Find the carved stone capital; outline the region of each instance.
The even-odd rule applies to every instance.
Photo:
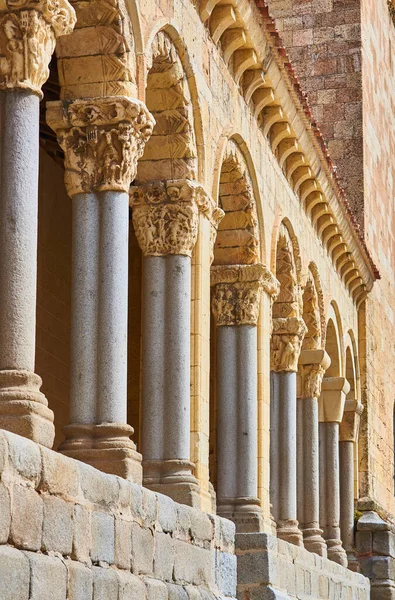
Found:
[[[67,0],[0,0],[0,89],[12,89],[19,88],[28,90],[42,97],[41,87],[49,76],[48,66],[55,47],[55,38],[71,33],[76,22],[75,11]]]
[[[361,402],[357,400],[346,400],[344,408],[343,417],[339,429],[339,441],[344,441],[357,442],[359,433],[360,417],[364,408]]]
[[[209,220],[213,231],[213,239],[219,222],[223,216],[223,211],[216,206],[204,188],[196,182],[185,179],[154,182],[130,188],[130,201],[133,211],[133,222],[137,239],[145,256],[164,256],[169,254],[190,256],[196,243],[198,232],[198,216],[201,211]]]
[[[321,393],[319,400],[319,422],[336,422],[341,423],[344,412],[346,397],[350,389],[350,383],[343,377],[325,377],[322,382]]]
[[[119,191],[128,192],[131,182],[136,176],[137,162],[143,153],[145,144],[153,131],[154,119],[143,103],[138,100],[120,96],[89,99],[90,100],[76,100],[70,103],[60,101],[47,103],[47,123],[57,134],[59,143],[65,154],[65,185],[70,197],[83,193],[94,191]]]
[[[275,285],[276,280],[266,266],[261,264],[250,265],[216,266],[211,268],[211,284],[213,288],[212,309],[217,326],[227,326],[248,324],[256,325],[258,321],[261,294],[262,290],[279,290]]]
[[[302,318],[296,317],[290,317],[286,318],[273,318],[272,323],[271,352],[271,370],[277,372],[285,371],[296,372],[298,367],[298,361],[302,344],[307,328]]]
[[[323,349],[317,349],[313,350],[302,350],[299,357],[298,380],[298,398],[319,398],[321,393],[321,388],[323,377],[331,362],[328,354]]]

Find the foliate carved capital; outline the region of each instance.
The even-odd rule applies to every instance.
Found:
[[[194,181],[185,179],[154,182],[130,188],[130,203],[132,207],[134,228],[138,242],[145,256],[163,256],[171,254],[191,256],[197,239],[199,222],[199,210],[209,219],[212,229],[216,230],[219,222],[223,216],[223,211],[217,208],[210,197],[202,186]]]
[[[257,325],[258,320],[261,294],[263,290],[279,290],[275,285],[276,280],[266,266],[261,264],[250,265],[216,266],[211,268],[211,284],[213,288],[212,309],[217,326],[250,325]]]
[[[105,97],[86,100],[76,100],[72,103],[60,102],[47,102],[47,122],[57,135],[59,143],[65,154],[65,183],[69,196],[94,191],[129,191],[130,183],[136,177],[137,162],[143,153],[145,144],[153,131],[154,119],[143,103],[138,100],[125,97]]]
[[[325,369],[322,365],[318,364],[308,364],[304,365],[300,365],[299,369],[301,385],[300,396],[302,398],[319,398],[321,392],[321,388],[323,377],[325,373]]]
[[[302,344],[307,328],[302,318],[296,317],[290,317],[286,318],[273,318],[272,323],[271,352],[271,370],[278,372],[285,371],[296,372],[298,368],[298,361]]]
[[[64,35],[71,33],[76,22],[75,11],[67,0],[0,0],[0,89],[12,89],[16,88],[27,89],[42,97],[41,87],[49,76],[48,66],[55,47],[55,38]]]

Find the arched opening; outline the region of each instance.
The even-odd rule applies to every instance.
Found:
[[[326,342],[325,349],[330,358],[331,362],[328,368],[325,373],[325,378],[336,377],[340,377],[341,373],[340,348],[337,331],[334,322],[332,318],[330,318],[327,325],[326,334]]]

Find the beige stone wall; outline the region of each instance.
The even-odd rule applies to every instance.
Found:
[[[394,306],[395,260],[394,163],[395,141],[394,105],[395,99],[395,76],[394,67],[395,27],[390,17],[386,1],[372,2],[364,0],[362,6],[364,142],[366,240],[378,265],[382,279],[376,283],[367,303],[365,312],[361,316],[361,355],[364,359],[366,374],[362,379],[365,401],[367,408],[363,417],[363,432],[368,440],[360,451],[360,469],[363,474],[361,481],[361,495],[372,497],[388,511],[395,515],[393,417],[395,394],[395,375],[393,367],[395,363],[395,325]]]

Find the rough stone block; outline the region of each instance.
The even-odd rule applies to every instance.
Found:
[[[13,468],[15,472],[23,478],[32,481],[35,487],[37,486],[41,478],[41,468],[42,470],[40,447],[34,442],[21,436],[16,435],[6,431],[3,433],[8,441],[9,459],[9,466]]]
[[[200,545],[206,548],[210,547],[213,536],[213,527],[212,522],[207,514],[198,510],[194,509],[190,509],[190,514],[191,526],[190,530],[192,539],[195,544]]]
[[[0,591],[2,600],[29,600],[30,571],[29,562],[24,553],[9,546],[0,546]]]
[[[237,556],[237,561],[238,583],[243,584],[250,584],[257,583],[264,584],[275,583],[277,580],[277,566],[276,555],[266,551],[256,551]]]
[[[110,568],[94,567],[92,568],[93,576],[93,600],[119,600],[118,595],[118,591],[119,587],[118,582],[118,577],[116,571]]]
[[[368,553],[372,552],[373,546],[373,535],[371,531],[357,531],[355,536],[356,542],[356,547],[358,552],[362,554]]]
[[[163,532],[168,533],[172,533],[176,529],[177,521],[177,516],[176,505],[172,499],[162,494],[157,493],[158,511],[158,518],[159,524]]]
[[[142,487],[132,483],[130,485],[130,509],[132,518],[137,521],[141,523],[143,522],[144,515],[143,510],[143,498]]]
[[[114,518],[112,515],[102,512],[94,511],[91,516],[92,545],[91,552],[91,558],[94,563],[103,562],[110,564],[114,563],[114,547],[115,543],[114,534]]]
[[[122,569],[130,570],[131,562],[131,529],[132,525],[131,522],[116,518],[115,521],[115,557],[114,561],[116,566]]]
[[[168,600],[189,600],[188,597],[187,593],[183,587],[182,586],[168,583],[167,585],[168,595]]]
[[[75,561],[67,561],[68,577],[68,600],[92,600],[93,590],[93,577],[92,570],[86,567],[80,563]]]
[[[142,490],[142,499],[143,519],[143,523],[145,527],[154,528],[157,517],[158,510],[157,503],[157,495],[153,492],[145,488],[141,488]]]
[[[15,546],[28,550],[39,550],[41,546],[42,531],[43,523],[43,501],[40,495],[34,489],[21,486],[14,486],[13,495],[13,500],[10,537]]]
[[[122,571],[118,571],[119,587],[119,600],[142,600],[146,598],[146,591],[145,586],[142,580],[136,576],[128,572]]]
[[[241,550],[241,551],[258,549],[263,550],[277,551],[277,538],[274,536],[261,532],[263,533],[237,533],[235,539],[236,551]]]
[[[154,573],[157,578],[164,581],[171,581],[173,572],[175,554],[172,537],[168,534],[161,532],[155,532],[155,544],[154,567]]]
[[[377,579],[392,579],[394,574],[394,562],[391,557],[381,556],[374,556],[369,560],[371,560],[372,578]]]
[[[9,490],[7,488],[1,481],[0,483],[0,544],[3,544],[7,543],[10,531],[11,517],[11,507]]]
[[[42,477],[39,485],[39,489],[54,495],[60,496],[66,499],[73,499],[78,496],[80,479],[80,473],[78,463],[74,460],[46,448],[41,447],[42,459]]]
[[[374,553],[388,556],[395,557],[395,536],[393,532],[389,531],[376,531],[372,533],[373,543],[372,548]],[[357,532],[360,533],[368,533],[366,532]]]
[[[26,552],[30,562],[31,578],[31,588],[29,600],[66,600],[67,594],[67,568],[63,561],[57,557],[34,553],[30,552]]]
[[[92,503],[108,507],[116,504],[119,498],[120,488],[118,477],[104,473],[88,465],[79,462],[79,466],[81,475],[81,487],[85,498]]]
[[[221,594],[225,596],[236,596],[237,576],[237,557],[232,554],[216,551],[216,574],[215,578]]]
[[[78,504],[74,506],[73,523],[73,537],[72,556],[75,560],[87,563],[90,562],[90,556],[92,544],[91,523],[91,511],[85,507]]]
[[[177,512],[177,518],[176,537],[185,541],[189,541],[191,536],[190,532],[191,526],[191,512],[190,508],[186,506],[181,504],[176,504]],[[213,524],[215,517],[210,515],[209,517]]]
[[[47,496],[43,498],[44,504],[44,513],[43,536],[42,544],[45,552],[58,552],[66,556],[70,556],[72,552],[73,530],[73,523],[72,519],[73,513],[73,505],[59,498],[51,496]]]
[[[137,574],[152,575],[153,571],[154,543],[154,539],[153,534],[150,529],[143,528],[137,523],[132,523],[131,540],[131,545],[132,549],[131,554],[132,573]]]
[[[6,468],[7,468],[8,464],[8,445],[6,436],[4,430],[0,430],[0,473],[1,475]]]
[[[212,564],[212,559],[211,552],[202,548],[197,547],[179,540],[175,540],[175,554],[174,577],[176,582],[182,584],[189,583],[195,585],[203,585],[209,587],[213,583]]]
[[[157,579],[148,578],[144,578],[144,582],[146,587],[147,596],[147,600],[168,600],[168,589],[165,583]]]

